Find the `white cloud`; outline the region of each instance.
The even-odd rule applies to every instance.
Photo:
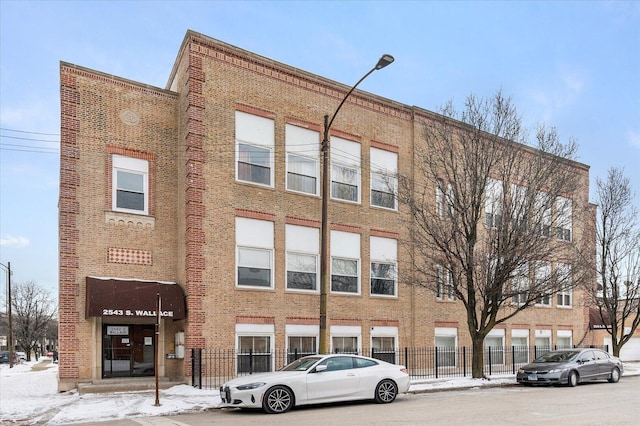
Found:
[[[19,236],[7,235],[7,236],[0,238],[0,246],[13,247],[18,248],[22,248],[27,247],[30,243],[29,239],[25,237]]]

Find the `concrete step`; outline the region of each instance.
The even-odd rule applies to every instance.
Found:
[[[155,378],[115,378],[113,379],[96,379],[91,382],[79,383],[77,387],[79,394],[96,393],[125,392],[136,391],[155,390]],[[158,378],[158,389],[167,389],[173,386],[184,384],[184,382],[167,378]]]

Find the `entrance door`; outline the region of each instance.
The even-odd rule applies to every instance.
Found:
[[[103,325],[103,357],[102,361],[103,369],[102,378],[148,376],[155,376],[154,361],[154,339],[155,325]]]

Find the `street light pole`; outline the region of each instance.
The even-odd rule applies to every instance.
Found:
[[[336,116],[347,99],[359,84],[372,73],[377,70],[381,69],[392,63],[394,60],[393,56],[386,54],[379,59],[376,65],[361,78],[349,91],[342,100],[330,119],[328,114],[324,116],[323,139],[321,144],[322,162],[322,199],[321,222],[320,273],[321,277],[320,284],[320,316],[319,321],[320,325],[319,346],[318,353],[323,354],[328,354],[328,339],[329,335],[327,325],[327,301],[329,285],[329,261],[330,231],[328,223],[328,207],[330,187],[329,170],[330,140],[329,135],[331,126]]]
[[[13,354],[14,354],[13,341],[12,312],[11,282],[11,276],[12,274],[10,262],[7,262],[7,265],[1,264],[0,265],[7,270],[7,292],[8,314],[8,334],[7,339],[9,355],[9,363],[11,369],[14,365]]]

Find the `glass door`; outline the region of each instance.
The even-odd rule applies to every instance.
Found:
[[[155,376],[154,353],[154,325],[103,325],[103,378],[146,376]]]

